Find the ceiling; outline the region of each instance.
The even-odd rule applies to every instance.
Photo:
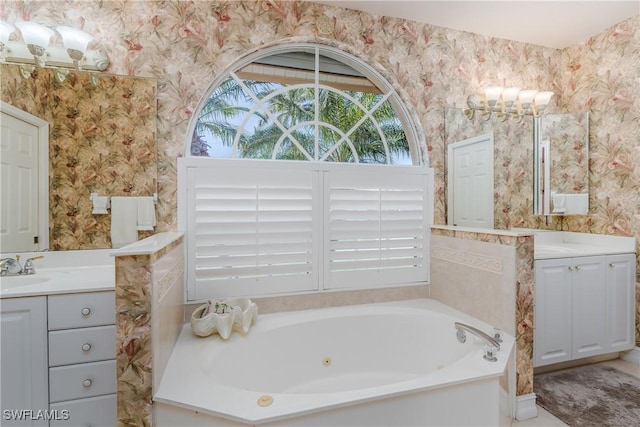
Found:
[[[335,0],[324,0],[315,2],[364,11],[376,15],[381,15],[407,19],[453,29],[466,31],[483,35],[529,43],[559,49],[581,42],[605,29],[640,13],[640,2],[636,0],[563,1],[541,0],[519,0],[487,1],[481,0],[465,1],[451,0],[447,1],[425,0],[388,0],[384,1],[356,0],[345,1]]]

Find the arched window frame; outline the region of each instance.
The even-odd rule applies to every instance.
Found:
[[[259,58],[300,49],[310,49],[347,64],[364,75],[384,93],[382,102],[390,102],[403,126],[413,166],[385,164],[357,164],[321,161],[315,158],[301,161],[264,159],[191,156],[191,141],[199,114],[194,115],[188,133],[184,157],[178,159],[178,229],[185,232],[186,260],[186,278],[185,301],[195,302],[213,298],[247,296],[252,297],[428,284],[430,227],[433,222],[433,169],[429,168],[426,145],[420,145],[417,128],[396,91],[378,72],[351,55],[331,47],[305,44],[297,44],[269,48],[247,55],[214,81],[196,111],[200,111],[213,91],[239,69]],[[277,204],[278,217],[274,219],[274,199]],[[294,126],[284,133],[284,137],[295,130]],[[314,120],[317,129],[321,125]]]
[[[316,98],[314,120],[310,123],[298,123],[293,127],[298,128],[304,125],[326,126],[331,128],[331,124],[317,120],[319,104],[317,98],[319,89],[330,90],[348,98],[352,102],[357,101],[346,93],[329,86],[321,84],[318,80],[320,55],[328,57],[344,64],[359,72],[380,90],[383,98],[375,105],[375,109],[368,109],[361,105],[357,105],[366,112],[365,116],[359,121],[358,126],[367,119],[374,119],[371,114],[386,101],[390,102],[403,128],[407,141],[412,164],[418,166],[428,166],[428,155],[424,146],[420,144],[416,125],[405,105],[394,88],[378,71],[355,56],[330,46],[305,43],[297,43],[265,48],[247,55],[240,59],[225,72],[216,78],[198,105],[188,130],[185,145],[185,157],[200,157],[191,154],[192,136],[196,126],[200,112],[215,89],[230,77],[241,85],[248,94],[253,94],[251,90],[247,88],[236,73],[244,67],[259,59],[280,54],[301,51],[308,52],[312,50],[315,56],[316,65],[314,72],[316,80],[314,84],[303,84],[293,85],[277,91],[279,93],[296,88],[306,87],[315,89]],[[264,103],[265,99],[261,100],[256,98],[256,102],[251,108],[251,112],[244,118],[239,130],[246,125],[252,113],[258,110]],[[283,137],[289,137],[304,154],[305,150],[291,136],[292,128],[287,129],[282,125]],[[326,154],[321,158],[316,157],[318,152],[317,147],[318,142],[316,129],[316,149],[313,156],[305,155],[309,161],[322,161],[327,159]],[[237,156],[237,145],[241,132],[235,135],[231,157]],[[390,158],[385,136],[381,131],[381,136],[385,144],[387,164]],[[356,157],[358,156],[353,145],[349,143],[347,138],[346,142]],[[332,149],[336,149],[345,138],[341,134],[341,138]],[[341,131],[339,133],[348,135],[356,129],[351,129],[347,132]],[[272,159],[276,158],[274,149]],[[273,97],[275,92],[268,96]],[[334,126],[332,130],[337,130]]]

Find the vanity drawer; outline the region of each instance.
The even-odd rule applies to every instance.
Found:
[[[108,361],[96,362],[49,368],[49,375],[50,399],[51,403],[102,395],[111,394],[116,393],[116,363],[114,359]]]
[[[116,394],[101,396],[62,402],[49,405],[51,410],[57,410],[59,414],[65,414],[61,411],[66,411],[67,416],[61,416],[57,418],[68,418],[65,420],[51,420],[49,425],[52,427],[64,427],[62,426],[75,427],[87,426],[96,427],[112,427],[117,425]]]
[[[114,324],[115,322],[115,293],[111,291],[106,292],[97,292],[57,295],[52,295],[48,297],[48,324],[49,330],[65,329],[72,328]]]
[[[54,331],[49,332],[49,366],[57,366],[106,360],[115,358],[115,344],[116,338],[114,325],[109,326],[104,326],[85,328]]]

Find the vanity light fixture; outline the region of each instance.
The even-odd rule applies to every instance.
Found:
[[[93,41],[93,36],[86,32],[72,27],[62,25],[52,28],[30,21],[17,21],[14,26],[8,22],[0,21],[0,62],[7,63],[13,63],[21,65],[21,73],[25,79],[29,77],[35,66],[40,67],[48,66],[57,68],[55,77],[62,82],[70,69],[96,71],[105,71],[109,64],[109,59],[101,49],[93,49],[89,48]]]
[[[477,111],[481,112],[487,121],[493,113],[500,119],[504,120],[508,117],[521,118],[525,115],[539,116],[545,109],[554,93],[549,91],[523,90],[517,87],[487,86],[483,92],[484,96],[470,95],[467,99],[467,109],[465,109],[465,113],[469,119],[472,119]]]

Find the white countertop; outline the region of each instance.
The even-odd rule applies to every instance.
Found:
[[[183,236],[183,232],[160,232],[162,233],[157,233],[142,240],[132,243],[121,248],[111,250],[110,255],[115,257],[116,256],[145,255],[154,253],[170,244]]]
[[[498,229],[491,229],[479,228],[465,227],[445,225],[432,225],[431,228],[434,229],[462,232],[468,232],[490,234],[495,235],[514,236],[512,237],[528,236],[532,235],[537,230],[527,229],[512,229],[508,230]]]
[[[547,259],[560,258],[575,257],[619,254],[634,253],[634,250],[630,250],[622,248],[612,247],[608,247],[593,245],[574,243],[564,243],[560,245],[544,245],[542,244],[534,246],[534,259]]]
[[[115,290],[115,270],[113,265],[97,266],[77,267],[71,268],[65,267],[46,269],[38,269],[35,274],[23,276],[8,276],[0,277],[0,298],[7,298],[81,292],[88,292],[108,290]]]
[[[635,238],[631,237],[616,236],[587,233],[566,232],[535,230],[534,247],[534,259],[546,259],[576,257],[635,253],[636,247]]]
[[[42,256],[45,258],[34,260],[36,273],[32,275],[0,277],[0,298],[11,298],[79,292],[88,292],[110,290],[115,290],[115,273],[114,260],[109,254],[110,250],[81,250],[77,251],[52,251],[21,253],[21,265],[30,257]],[[3,253],[2,257],[8,256],[15,259],[15,253]]]

